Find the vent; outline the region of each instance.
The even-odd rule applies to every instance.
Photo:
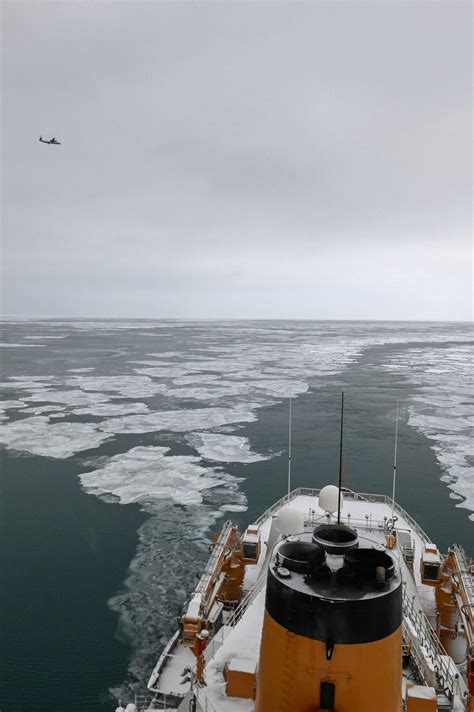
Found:
[[[328,554],[342,555],[351,550],[357,548],[359,544],[357,531],[345,525],[337,524],[326,524],[318,527],[314,530],[312,539],[313,543],[317,544],[322,547]]]

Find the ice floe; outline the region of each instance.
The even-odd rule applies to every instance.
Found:
[[[251,463],[260,461],[270,459],[271,455],[262,455],[251,451],[248,438],[244,437],[214,433],[192,433],[186,436],[186,439],[199,453],[203,459],[228,463],[232,462]]]
[[[81,484],[87,492],[98,495],[113,494],[123,505],[135,502],[149,502],[154,500],[169,499],[179,504],[195,505],[201,503],[203,490],[226,485],[226,479],[214,469],[205,467],[199,464],[199,458],[191,456],[168,456],[169,448],[163,447],[146,447],[138,446],[125,453],[112,457],[105,466],[80,476]]]
[[[149,409],[147,405],[143,403],[135,403],[131,402],[125,403],[117,403],[107,402],[105,403],[99,403],[86,407],[76,408],[71,411],[74,415],[85,415],[101,417],[114,416],[120,416],[130,414],[149,413]]]
[[[40,344],[34,344],[16,343],[4,342],[0,342],[0,348],[36,348],[43,347],[46,345]]]
[[[177,386],[181,386],[192,385],[202,383],[213,383],[220,380],[220,375],[210,374],[201,375],[194,374],[190,376],[181,376],[173,379],[173,384]]]
[[[67,423],[50,424],[48,417],[40,415],[23,419],[0,425],[0,442],[12,449],[37,455],[55,458],[68,458],[81,451],[96,448],[110,438],[109,434],[98,430],[94,425],[87,423]]]
[[[78,389],[74,390],[62,390],[50,388],[43,388],[31,392],[27,395],[21,397],[21,400],[31,403],[35,402],[44,403],[62,403],[69,406],[92,406],[99,403],[108,402],[109,396],[102,393],[89,393]]]
[[[0,401],[0,410],[5,411],[3,410],[24,408],[27,405],[23,402],[24,401],[11,399],[12,400],[8,400]]]
[[[159,352],[149,353],[146,355],[160,359],[166,358],[172,358],[183,355],[181,351],[166,351],[162,352]]]
[[[176,365],[160,365],[160,366],[135,368],[136,373],[156,378],[173,378],[183,376],[192,373],[193,369]]]
[[[221,505],[219,509],[223,512],[243,512],[247,510],[249,508],[245,505],[241,505],[225,504],[226,505]]]
[[[140,414],[111,419],[103,422],[101,426],[105,431],[113,433],[142,433],[159,431],[184,432],[200,429],[204,430],[231,423],[251,422],[256,420],[256,415],[252,410],[243,406],[231,408],[202,408],[167,411],[157,411],[147,414]]]
[[[49,405],[39,406],[25,407],[22,411],[22,413],[34,413],[35,415],[39,415],[45,413],[55,413],[57,418],[57,411],[64,411],[64,407],[56,405],[48,404]],[[63,417],[64,413],[61,413],[61,417]],[[26,405],[26,403],[23,404]]]
[[[53,378],[52,376],[34,377],[15,377],[11,376],[9,381],[0,382],[0,389],[7,389],[20,391],[21,390],[37,390],[51,386]]]
[[[126,375],[104,376],[85,376],[77,375],[65,380],[66,385],[87,391],[112,393],[120,395],[125,398],[146,398],[162,392],[166,389],[165,385],[157,383],[147,376]]]

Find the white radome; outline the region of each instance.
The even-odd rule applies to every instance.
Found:
[[[327,485],[320,491],[319,498],[319,505],[322,510],[331,514],[333,514],[338,511],[339,488],[333,485]],[[343,508],[343,495],[341,491],[341,511]]]
[[[278,512],[276,524],[278,531],[285,536],[290,535],[298,534],[304,531],[304,513],[288,506],[285,506]]]

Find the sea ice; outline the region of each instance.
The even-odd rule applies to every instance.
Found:
[[[143,403],[135,403],[131,402],[125,403],[117,403],[108,402],[104,403],[99,403],[86,407],[77,408],[70,411],[75,415],[105,416],[120,416],[128,414],[136,414],[149,412],[149,409],[147,405]]]
[[[122,504],[126,504],[139,501],[148,502],[159,499],[170,499],[179,504],[201,504],[203,490],[225,485],[226,481],[215,469],[206,468],[199,464],[199,459],[191,456],[166,456],[170,448],[162,447],[148,447],[138,446],[125,453],[113,456],[105,466],[80,476],[82,485],[86,491],[97,495],[112,494],[118,498]]]
[[[251,451],[248,438],[239,436],[211,433],[192,433],[186,436],[186,440],[195,448],[204,459],[222,462],[233,462],[250,463],[270,459],[271,456],[265,456]]]
[[[62,390],[47,388],[43,388],[22,397],[22,400],[29,402],[43,402],[62,403],[71,406],[91,406],[100,403],[107,402],[110,396],[100,393],[90,393],[79,390]]]
[[[44,413],[52,413],[58,411],[63,411],[65,407],[56,405],[46,405],[42,406],[35,406],[24,408],[23,413],[33,413],[37,415]],[[64,415],[62,412],[61,417]]]
[[[394,353],[392,357],[384,366],[387,370],[392,371],[403,366],[406,370],[406,376],[416,387],[415,395],[409,405],[408,423],[432,441],[432,448],[441,467],[448,475],[441,478],[463,500],[455,506],[474,511],[474,469],[469,458],[474,434],[474,418],[472,404],[474,400],[474,372],[472,366],[474,353],[472,343],[462,343],[441,347],[427,347],[423,349],[409,349]]]
[[[191,410],[158,411],[147,414],[126,416],[105,421],[100,425],[105,431],[115,433],[142,433],[158,431],[183,432],[199,429],[203,430],[230,423],[251,422],[256,420],[256,415],[249,409],[245,407],[223,408],[198,408]]]
[[[173,378],[186,375],[192,372],[192,369],[182,367],[174,364],[169,366],[161,364],[154,367],[134,368],[134,371],[138,374],[156,378]]]
[[[125,398],[145,398],[150,397],[158,393],[162,393],[165,389],[165,385],[156,383],[146,376],[117,375],[115,376],[85,376],[77,375],[65,380],[66,385],[79,388],[85,391],[99,391],[112,393],[120,395]],[[107,397],[101,399],[106,401]]]
[[[244,505],[225,504],[220,506],[220,511],[225,512],[242,512],[247,511],[248,507]]]
[[[27,452],[36,455],[57,458],[68,458],[80,451],[95,448],[110,438],[109,434],[99,431],[94,425],[87,423],[67,423],[49,424],[49,417],[43,416],[32,417],[0,425],[0,442],[5,444],[10,449]]]
[[[43,347],[46,345],[40,344],[32,344],[18,343],[0,342],[0,348],[36,348]]]
[[[14,409],[25,408],[25,404],[26,405],[23,401],[19,400],[15,400],[11,399],[12,400],[8,400],[0,401],[0,411],[4,411],[10,409]]]
[[[195,375],[177,377],[173,379],[173,384],[179,386],[193,385],[199,383],[212,383],[219,380],[221,376],[214,374],[209,374],[201,375],[193,374]]]

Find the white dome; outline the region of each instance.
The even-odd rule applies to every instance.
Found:
[[[337,512],[338,508],[339,488],[333,485],[327,485],[320,491],[319,500],[319,505],[322,510],[326,512],[333,513]],[[341,491],[341,511],[343,508],[343,496]]]
[[[276,525],[279,532],[285,536],[300,533],[304,531],[304,514],[298,510],[285,505],[278,513],[276,520]]]

